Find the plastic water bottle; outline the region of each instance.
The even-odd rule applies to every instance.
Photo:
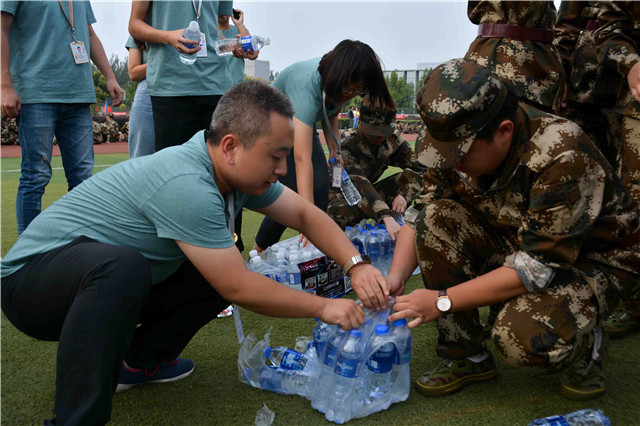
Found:
[[[342,180],[341,191],[348,205],[353,206],[359,203],[362,199],[361,195],[353,183],[348,174],[344,168],[342,168]]]
[[[387,275],[391,265],[393,256],[393,248],[394,244],[392,238],[387,231],[383,224],[378,232],[381,242],[381,258],[380,262],[381,266],[380,270],[385,276]]]
[[[312,375],[310,371],[290,370],[270,366],[265,366],[260,371],[259,382],[260,388],[283,394],[296,394],[302,396],[306,396],[309,390]]]
[[[330,326],[322,321],[318,318],[316,318],[316,325],[313,330],[313,345],[316,349],[318,356],[321,356],[330,334],[331,330]]]
[[[323,352],[318,353],[321,360],[320,371],[317,384],[316,391],[312,399],[312,407],[317,410],[324,413],[327,406],[327,402],[332,389],[332,385],[334,377],[334,370],[339,352],[348,334],[346,331],[336,326],[330,326],[332,330],[328,338]]]
[[[373,265],[380,269],[381,244],[381,242],[377,231],[373,230],[369,232],[369,237],[367,240],[367,253],[371,259]]]
[[[186,29],[184,33],[184,38],[190,40],[200,42],[201,34],[198,22],[196,21],[191,21]],[[197,58],[197,53],[189,55],[189,54],[180,53],[180,59],[183,64],[191,65],[195,63]],[[198,44],[185,44],[186,47],[191,48],[198,46]]]
[[[276,255],[276,261],[274,267],[275,271],[276,281],[287,286],[290,286],[290,280],[288,270],[288,266],[285,257],[285,253],[280,251]]]
[[[566,425],[575,426],[590,426],[592,425],[597,426],[602,425],[607,426],[611,426],[610,419],[604,414],[603,410],[591,408],[577,411],[564,415],[558,415],[537,419],[531,422],[529,426],[541,425],[552,426],[562,426]]]
[[[410,362],[412,354],[412,334],[407,325],[406,318],[394,321],[393,338],[396,348],[391,374],[392,390],[391,402],[394,403],[404,401],[408,398],[411,384],[410,375]]]
[[[366,250],[364,244],[364,242],[361,236],[361,229],[359,228],[354,228],[350,234],[350,240],[352,244],[359,251],[360,255],[364,255],[366,254]]]
[[[374,411],[385,410],[391,403],[391,374],[395,353],[395,347],[389,335],[389,328],[383,324],[375,326],[375,336],[372,343],[372,347],[380,347],[367,361],[367,373],[365,389],[365,396],[369,405],[375,405]]]
[[[333,390],[331,392],[328,399],[326,411],[326,418],[331,421],[341,424],[347,421],[351,418],[351,410],[355,400],[354,395],[355,389],[359,381],[360,366],[364,353],[364,343],[362,337],[362,331],[358,329],[352,329],[348,337],[339,353],[334,370]]]
[[[214,47],[217,55],[222,56],[232,55],[233,48],[237,46],[246,52],[250,50],[254,51],[258,51],[266,45],[270,45],[270,39],[267,37],[263,37],[255,35],[241,37],[240,39],[234,38],[219,39],[215,42]]]
[[[278,367],[289,370],[303,370],[309,361],[309,357],[305,354],[296,351],[287,347],[280,346],[278,347],[267,347],[265,351],[265,357],[274,367]]]
[[[289,277],[289,286],[298,290],[302,290],[301,273],[298,264],[300,262],[299,257],[297,251],[289,251],[289,260],[287,264],[287,270]]]

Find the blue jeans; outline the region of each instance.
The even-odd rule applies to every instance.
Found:
[[[155,134],[152,107],[146,78],[138,83],[134,100],[130,115],[128,145],[130,159],[155,153]]]
[[[60,149],[69,191],[92,175],[94,163],[93,140],[93,126],[89,104],[44,104],[23,104],[17,119],[22,156],[21,173],[16,202],[16,213],[18,233],[22,233],[33,219],[40,213],[42,197],[52,175],[51,161],[54,134]]]

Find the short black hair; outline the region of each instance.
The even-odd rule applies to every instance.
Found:
[[[388,89],[380,63],[380,59],[370,46],[360,41],[347,39],[342,41],[332,50],[323,56],[318,67],[321,76],[323,89],[328,97],[336,106],[341,104],[342,91],[346,83],[363,83],[366,90],[373,99],[381,105],[395,108],[395,103]]]
[[[258,80],[248,80],[236,84],[223,95],[213,113],[207,141],[216,147],[225,135],[233,133],[238,136],[244,148],[251,148],[258,137],[271,132],[271,113],[273,112],[291,119],[294,113],[293,107],[288,97],[275,87]]]
[[[476,138],[481,139],[491,139],[497,130],[500,124],[505,120],[515,121],[517,113],[519,100],[515,88],[510,84],[503,81],[503,83],[506,87],[507,91],[507,95],[501,108],[492,120],[476,134]]]

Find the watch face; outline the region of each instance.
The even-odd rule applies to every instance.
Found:
[[[447,297],[439,297],[437,301],[436,305],[438,309],[442,312],[444,312],[448,311],[451,307],[451,302],[449,298]]]

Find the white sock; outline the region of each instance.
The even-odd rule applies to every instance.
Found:
[[[489,357],[489,352],[485,350],[481,353],[477,355],[469,357],[467,357],[467,359],[475,363],[478,363],[483,361]]]

